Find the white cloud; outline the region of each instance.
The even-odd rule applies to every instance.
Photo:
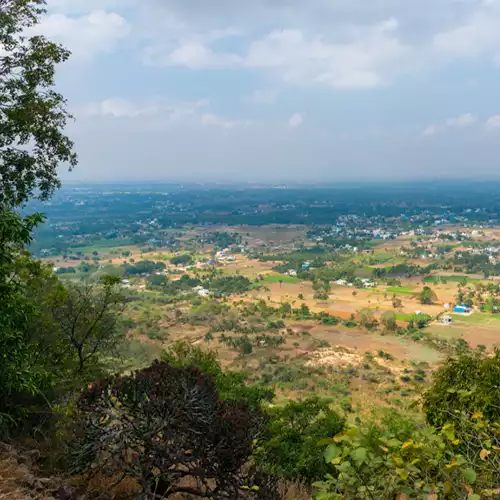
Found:
[[[200,119],[201,124],[206,127],[215,127],[227,129],[233,129],[237,127],[247,127],[250,125],[250,121],[231,120],[215,114],[206,113],[201,116]]]
[[[157,48],[148,50],[147,59],[149,63],[164,66],[177,65],[194,69],[220,67],[240,67],[272,70],[286,81],[294,84],[305,85],[318,84],[335,88],[370,88],[378,86],[391,79],[392,74],[400,70],[404,59],[409,55],[410,49],[401,43],[395,33],[398,28],[397,20],[391,18],[371,26],[354,28],[344,42],[329,42],[324,36],[310,35],[299,29],[274,30],[259,40],[253,40],[243,54],[214,51],[207,43],[198,42],[182,43],[172,50],[165,52]]]
[[[275,90],[263,89],[256,89],[253,93],[248,100],[250,103],[257,104],[274,104],[277,100],[279,96],[279,91]]]
[[[47,0],[47,8],[49,12],[59,12],[67,14],[85,14],[97,10],[117,9],[127,7],[134,5],[134,0]]]
[[[440,129],[441,128],[437,125],[433,124],[426,127],[422,134],[425,136],[432,136],[438,133]]]
[[[167,100],[161,99],[143,103],[139,103],[118,97],[114,97],[98,102],[89,103],[82,107],[81,113],[76,113],[87,117],[98,116],[117,118],[137,118],[139,117],[159,115],[171,121],[178,120],[194,116],[202,109],[209,105],[209,101],[204,99],[193,102],[185,102],[169,103]]]
[[[288,123],[288,127],[294,129],[299,127],[303,124],[304,120],[302,115],[299,113],[295,113],[289,118]]]
[[[209,47],[199,42],[191,42],[179,46],[170,52],[165,54],[162,49],[153,48],[146,52],[146,59],[150,64],[160,66],[183,66],[192,69],[198,69],[233,66],[240,63],[240,57],[234,54],[222,53],[216,53]]]
[[[478,118],[471,113],[466,113],[464,114],[449,118],[442,123],[438,124],[432,124],[426,127],[423,132],[423,136],[432,136],[444,131],[448,129],[461,129],[469,127],[473,125],[477,122]]]
[[[491,130],[500,128],[500,115],[494,115],[487,119],[485,123],[485,125],[486,129]]]
[[[500,55],[500,2],[497,0],[483,0],[464,22],[459,25],[436,34],[433,38],[433,47],[437,52],[449,57],[466,58],[475,57],[483,53],[491,52],[496,56]]]
[[[450,118],[446,121],[446,125],[449,127],[463,128],[468,127],[472,125],[477,122],[477,117],[470,113],[466,113],[468,114],[463,114],[459,116]]]
[[[119,98],[110,98],[99,102],[86,104],[82,112],[87,116],[107,116],[115,118],[133,118],[146,115],[153,115],[160,112],[160,107],[154,104],[143,106],[139,105],[127,100]]]
[[[105,53],[113,51],[119,42],[128,36],[131,30],[131,26],[120,14],[98,10],[79,17],[72,17],[59,13],[47,15],[42,20],[33,30],[61,43],[73,52],[74,57],[90,58],[100,53]]]

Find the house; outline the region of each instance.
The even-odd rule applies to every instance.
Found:
[[[210,294],[209,290],[202,288],[197,291],[197,294],[202,297],[208,297]]]
[[[456,313],[463,314],[467,314],[471,312],[471,308],[465,305],[456,305],[454,308],[454,312]]]
[[[296,277],[297,275],[297,271],[292,269],[288,270],[286,274],[292,277]]]
[[[340,279],[335,282],[337,285],[346,286],[348,284],[346,280]]]
[[[361,279],[361,281],[363,285],[364,288],[370,288],[375,286],[375,283],[372,282],[368,279]]]
[[[451,325],[453,320],[452,321],[452,317],[448,315],[443,315],[440,320],[441,324],[446,325]]]

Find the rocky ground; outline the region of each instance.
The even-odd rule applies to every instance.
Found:
[[[42,475],[37,467],[37,462],[39,458],[39,454],[38,450],[21,450],[7,444],[0,443],[0,500],[79,500],[81,497],[77,489],[73,486],[65,484],[61,478],[45,477]]]

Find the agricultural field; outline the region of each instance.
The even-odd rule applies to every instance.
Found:
[[[129,296],[124,322],[131,348],[124,354],[131,368],[144,365],[172,343],[181,341],[207,349],[215,349],[223,367],[248,370],[256,381],[273,384],[282,400],[316,394],[335,397],[346,404],[405,405],[424,387],[430,373],[465,340],[471,347],[484,346],[488,351],[500,344],[500,315],[496,315],[500,269],[496,267],[495,247],[500,231],[495,228],[473,231],[459,225],[417,230],[404,219],[397,223],[393,217],[384,222],[336,214],[337,225],[299,223],[285,209],[290,222],[268,222],[284,218],[273,214],[273,205],[261,204],[261,211],[253,212],[253,200],[244,211],[256,214],[265,222],[252,225],[226,211],[213,215],[214,220],[202,225],[175,222],[175,228],[161,223],[162,215],[145,216],[150,207],[144,202],[141,219],[114,232],[118,237],[84,234],[54,256],[49,248],[41,258],[66,279],[96,283],[105,273],[119,277],[123,292]],[[473,311],[470,315],[450,314],[455,304],[469,303]],[[212,217],[198,208],[198,217]]]

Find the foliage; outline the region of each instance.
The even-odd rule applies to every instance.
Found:
[[[376,327],[378,323],[373,310],[369,308],[365,308],[358,311],[358,319],[360,324],[365,327],[369,329],[372,329]]]
[[[382,423],[373,420],[363,427],[353,427],[341,434],[321,441],[327,445],[325,453],[325,460],[335,466],[336,474],[326,476],[325,480],[316,484],[319,491],[314,497],[318,500],[368,498],[410,498],[435,499],[439,498],[478,499],[489,490],[494,490],[500,486],[500,441],[498,435],[500,424],[487,422],[479,413],[472,416],[472,422],[469,414],[458,414],[455,424],[449,424],[440,430],[420,425],[404,417],[393,414],[382,419]],[[458,446],[462,443],[467,443],[467,452],[463,453]]]
[[[102,353],[111,353],[123,340],[123,330],[118,328],[117,319],[123,308],[124,298],[117,288],[120,279],[106,275],[101,280],[99,285],[88,285],[84,286],[71,284],[64,288],[60,287],[57,294],[51,297],[50,308],[62,341],[66,342],[69,350],[73,350],[77,359],[78,370],[81,374],[90,364],[96,364],[97,360]]]
[[[423,304],[433,304],[437,299],[437,297],[435,293],[429,286],[425,286],[419,295],[419,299],[422,305]]]
[[[456,412],[466,411],[472,413],[476,411],[482,412],[486,418],[496,421],[500,419],[500,387],[499,383],[500,377],[500,350],[496,350],[493,357],[478,350],[474,351],[468,349],[448,359],[436,374],[432,385],[423,397],[423,407],[430,425],[442,426],[453,419]]]
[[[318,441],[326,436],[332,436],[341,432],[344,427],[344,420],[336,413],[329,408],[329,401],[316,398],[310,398],[303,401],[290,401],[285,407],[274,407],[269,410],[268,437],[257,451],[255,455],[255,460],[260,467],[272,475],[290,480],[310,483],[323,477],[330,470],[323,458],[323,449],[317,446]]]
[[[156,262],[150,261],[144,260],[146,261],[140,261],[134,264],[125,264],[124,266],[126,274],[133,276],[134,275],[146,274],[150,274],[156,271],[161,271],[165,269],[165,264],[161,262]]]
[[[241,402],[222,400],[211,376],[202,373],[199,368],[179,368],[163,362],[155,362],[152,366],[128,376],[113,378],[91,385],[79,400],[79,439],[75,448],[75,471],[92,473],[95,469],[106,475],[136,478],[141,490],[140,498],[168,498],[181,492],[207,498],[271,498],[272,492],[244,472],[244,467],[264,429],[265,417],[261,412]]]
[[[187,254],[181,254],[183,255],[178,255],[171,258],[170,260],[171,264],[176,265],[188,265],[193,263],[193,259],[191,255]]]
[[[204,235],[203,241],[209,243],[213,243],[216,250],[222,250],[227,248],[233,245],[241,244],[243,238],[238,233],[218,232],[212,232]]]
[[[223,295],[240,294],[245,292],[249,290],[252,284],[250,280],[244,276],[239,275],[235,276],[226,276],[220,277],[210,280],[209,284],[209,288],[215,292]]]
[[[397,325],[396,318],[395,314],[390,311],[387,311],[382,314],[381,321],[387,330],[393,331],[397,329]]]
[[[37,306],[28,300],[27,295],[31,288],[30,284],[43,273],[43,268],[32,261],[22,257],[23,247],[31,242],[31,230],[44,219],[38,214],[24,218],[13,212],[0,212],[0,358],[0,427],[9,414],[16,410],[16,399],[19,394],[33,395],[51,384],[51,374],[44,362],[36,363],[39,358],[39,338],[33,339],[28,328],[32,320],[37,314]]]
[[[85,287],[62,284],[48,267],[34,260],[23,250],[23,246],[29,243],[32,229],[43,220],[38,214],[24,218],[12,212],[0,212],[0,326],[2,333],[0,339],[0,414],[12,423],[17,423],[22,416],[29,417],[36,423],[35,415],[42,417],[47,411],[47,404],[56,399],[60,391],[84,382],[90,374],[83,374],[83,369],[89,366],[95,367],[103,354],[108,354],[110,348],[120,337],[116,328],[116,309],[110,306],[118,303],[118,297],[114,290],[114,278],[104,278],[102,284]]]
[[[271,401],[274,396],[273,390],[269,388],[246,384],[247,375],[243,372],[223,370],[217,358],[217,353],[211,350],[203,351],[199,347],[193,346],[185,342],[176,342],[171,345],[162,353],[162,360],[176,367],[183,368],[195,367],[200,369],[204,373],[210,375],[214,380],[219,392],[221,399],[228,401],[242,401],[254,408],[260,407],[261,403],[265,401]]]
[[[40,199],[47,199],[60,184],[57,173],[59,163],[66,163],[72,168],[78,160],[72,150],[74,144],[61,132],[70,116],[66,110],[63,96],[54,91],[55,66],[69,58],[69,52],[39,35],[31,36],[26,34],[38,23],[45,4],[45,0],[3,0],[0,12],[0,44],[2,51],[0,75],[0,126],[2,131],[0,142],[0,206],[11,207],[25,203],[35,191]]]

